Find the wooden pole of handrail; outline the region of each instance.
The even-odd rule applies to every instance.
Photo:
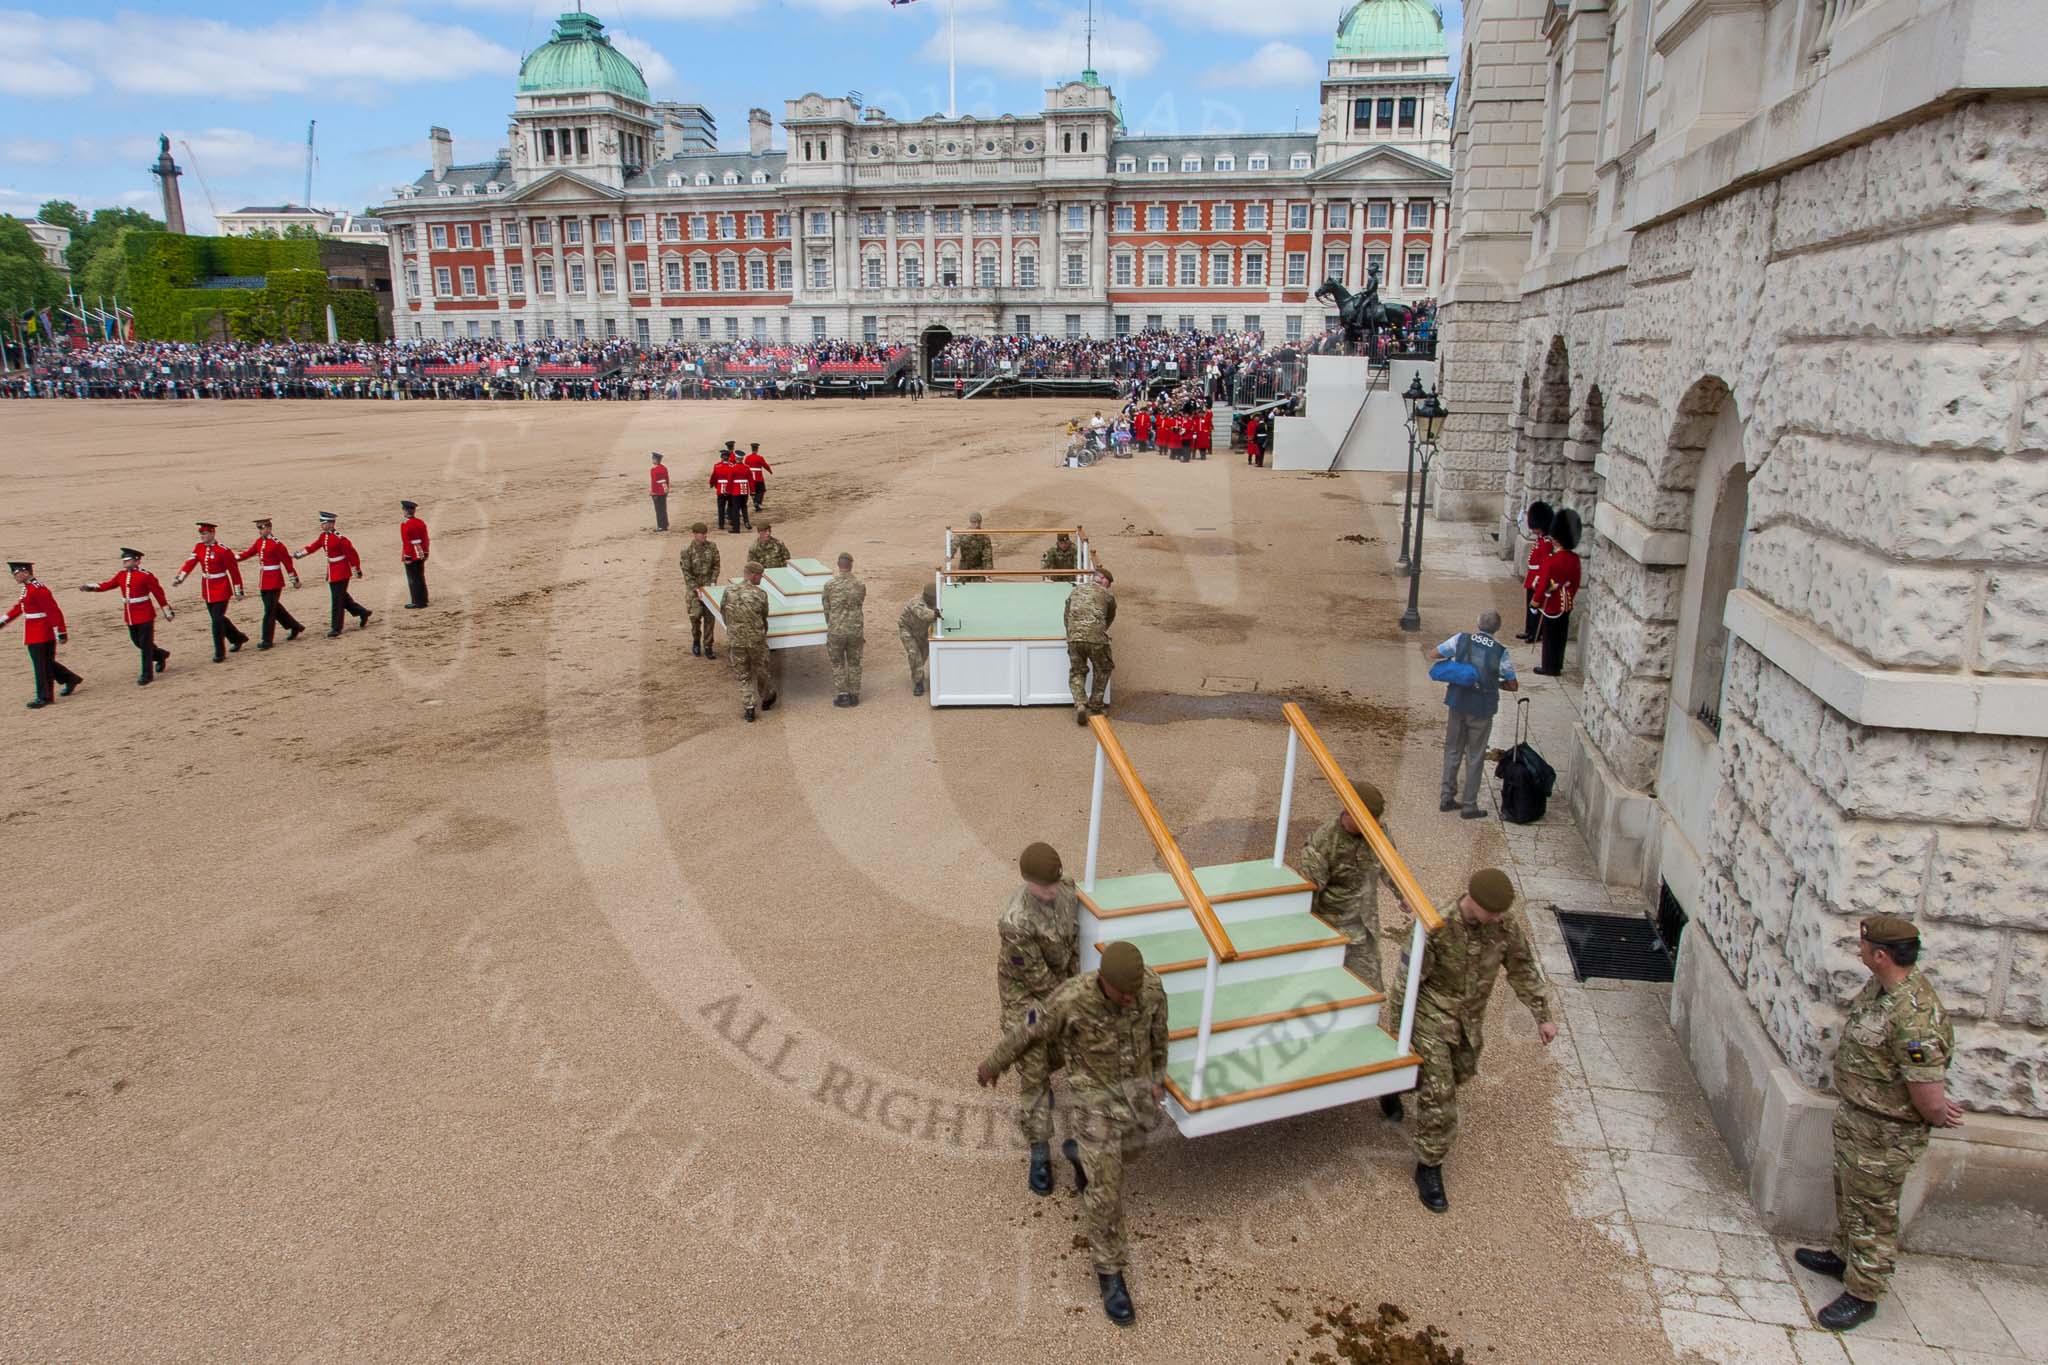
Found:
[[[1290,701],[1283,704],[1283,714],[1334,791],[1342,805],[1353,817],[1399,896],[1429,933],[1433,933],[1442,926],[1442,919],[1408,867],[1356,793],[1348,779],[1297,703]]]
[[[1091,568],[1079,567],[1072,569],[1051,569],[1047,568],[1016,570],[970,569],[957,569],[941,567],[939,571],[950,578],[1027,578],[1038,579],[1063,577],[1082,577],[1090,575],[1095,571]]]
[[[1117,776],[1174,883],[1186,901],[1213,954],[1222,962],[1237,960],[1238,953],[1179,848],[1105,717],[1093,714],[1087,721],[1096,741]]]
[[[986,534],[1031,534],[1035,535],[1050,534],[1055,535],[1059,534],[1080,535],[1082,527],[1070,527],[1030,528],[1024,527],[981,527],[958,531],[958,535],[975,532]],[[947,531],[949,538],[956,533],[956,528],[947,527]]]

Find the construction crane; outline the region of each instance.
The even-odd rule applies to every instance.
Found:
[[[200,184],[218,229],[219,215],[217,206],[201,171],[194,151],[188,140],[181,138],[179,142],[186,152],[187,158],[193,172]]]
[[[310,210],[313,204],[312,189],[315,160],[314,139],[314,132],[317,120],[309,120],[306,144],[305,194],[302,205]]]

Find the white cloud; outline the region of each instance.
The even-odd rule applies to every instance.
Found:
[[[649,44],[635,37],[619,34],[613,36],[614,46],[639,66],[651,92],[656,93],[674,85],[678,75],[666,58]]]
[[[1151,15],[1190,29],[1265,36],[1322,32],[1333,38],[1341,9],[1330,0],[1262,0],[1248,4],[1238,0],[1141,0],[1141,7]]]
[[[1072,12],[1047,28],[1033,29],[1000,20],[973,18],[957,21],[957,61],[963,67],[988,68],[1018,79],[1036,79],[1046,84],[1078,76],[1086,50],[1083,17]],[[1161,57],[1161,43],[1145,25],[1108,17],[1098,21],[1093,46],[1095,65],[1108,81],[1145,75]],[[947,33],[941,10],[941,20],[918,53],[923,60],[943,64],[947,59]]]
[[[481,73],[508,74],[517,66],[517,54],[462,27],[424,22],[406,13],[371,6],[357,10],[327,9],[312,17],[249,27],[213,20],[125,13],[117,22],[48,18],[21,11],[0,11],[0,89],[11,93],[83,96],[102,84],[122,93],[248,99],[315,92],[366,98],[391,85],[458,79]]]
[[[1265,44],[1243,62],[1212,68],[1203,75],[1204,83],[1211,86],[1237,88],[1258,88],[1277,87],[1301,89],[1316,85],[1324,70],[1304,49],[1288,43],[1273,41]]]

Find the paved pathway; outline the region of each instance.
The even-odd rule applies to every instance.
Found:
[[[1634,895],[1599,882],[1569,807],[1560,797],[1535,826],[1503,825],[1511,861],[1547,975],[1562,1005],[1561,1062],[1569,1078],[1555,1117],[1556,1141],[1576,1151],[1581,1163],[1572,1203],[1641,1261],[1642,1292],[1651,1297],[1680,1358],[1753,1365],[1968,1365],[2048,1359],[2048,1270],[1921,1255],[1908,1255],[1876,1319],[1841,1337],[1814,1327],[1811,1314],[1841,1290],[1839,1283],[1811,1275],[1792,1263],[1794,1244],[1771,1238],[1754,1212],[1669,1022],[1670,985],[1576,980],[1553,909],[1642,914]],[[1533,659],[1526,645],[1515,650],[1530,705],[1531,742],[1561,771],[1571,752],[1580,680],[1572,657],[1564,679],[1526,678]],[[1489,549],[1482,531],[1468,525],[1431,526],[1426,558],[1433,569],[1453,573],[1486,572]],[[1493,740],[1508,743],[1511,706]]]

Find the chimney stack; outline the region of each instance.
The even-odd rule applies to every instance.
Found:
[[[439,182],[445,180],[452,166],[453,156],[451,135],[447,129],[436,126],[429,129],[429,147],[431,167],[434,181]]]
[[[749,154],[760,156],[770,151],[773,125],[772,116],[765,109],[753,108],[748,113],[749,143]]]

